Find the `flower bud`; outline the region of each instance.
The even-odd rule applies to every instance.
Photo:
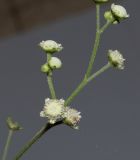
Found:
[[[61,60],[59,58],[55,57],[51,57],[50,62],[49,60],[49,65],[51,69],[57,69],[61,68],[62,64]]]
[[[9,129],[15,131],[21,130],[22,128],[17,122],[13,121],[14,120],[10,117],[8,117],[7,120],[7,124]]]
[[[45,52],[50,53],[60,52],[63,48],[61,44],[59,44],[56,42],[52,40],[49,40],[45,41],[40,42],[39,46],[45,51]]]
[[[129,15],[128,15],[126,10],[123,6],[119,5],[112,4],[111,7],[111,11],[116,20],[120,21],[121,20],[125,19],[129,17]]]
[[[125,60],[122,55],[118,50],[114,50],[113,52],[113,50],[109,50],[108,53],[108,59],[110,64],[114,67],[118,69],[122,69],[120,70],[124,69],[124,62]]]
[[[42,65],[41,68],[41,72],[46,73],[48,74],[51,70],[48,64],[46,63]]]
[[[110,22],[114,23],[115,19],[111,11],[106,11],[104,14],[105,19]]]
[[[94,0],[95,3],[105,3],[109,1],[110,0]]]

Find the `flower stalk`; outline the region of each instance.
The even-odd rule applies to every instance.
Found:
[[[107,21],[105,25],[104,24],[102,28],[101,26],[100,33],[101,34],[111,25],[113,21]]]
[[[62,121],[58,121],[60,122],[55,122],[57,123],[53,124],[48,123],[39,130],[30,141],[26,144],[25,145],[21,150],[20,152],[19,150],[19,152],[15,157],[13,160],[19,160],[24,154],[25,153],[30,149],[32,145],[40,139],[47,131],[56,126],[62,124]]]
[[[94,74],[92,76],[91,73],[93,66],[97,53],[99,47],[101,35],[111,24],[112,23],[108,21],[101,29],[100,26],[100,4],[97,3],[96,6],[96,34],[95,41],[92,54],[91,56],[87,70],[85,74],[85,76],[81,83],[78,86],[68,98],[65,103],[65,106],[69,105],[72,101],[80,92],[87,84],[87,83],[93,79],[101,73],[108,69],[111,66],[108,64],[106,65],[101,69]],[[96,73],[100,72],[99,73],[99,74]],[[91,78],[90,76],[91,74]]]
[[[70,104],[73,100],[82,90],[87,84],[93,80],[102,73],[109,69],[111,66],[111,65],[112,64],[108,63],[99,70],[93,74],[88,78],[87,79],[85,78],[74,91],[68,99],[66,100],[65,105],[66,106]]]
[[[96,34],[95,41],[92,53],[90,59],[87,71],[86,70],[86,75],[84,75],[88,78],[92,70],[93,65],[96,57],[97,51],[99,47],[101,33],[100,32],[100,5],[98,4],[96,4]]]
[[[56,99],[56,95],[55,91],[52,77],[52,73],[49,73],[47,76],[48,85],[50,90],[51,96],[53,99]],[[49,62],[51,58],[51,54],[49,53],[47,53],[47,62]]]
[[[2,156],[2,160],[6,160],[8,152],[11,142],[13,134],[14,131],[10,129],[9,130],[9,131],[6,143],[4,149],[3,155]]]

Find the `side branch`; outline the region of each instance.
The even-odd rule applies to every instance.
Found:
[[[111,65],[112,64],[108,63],[99,70],[93,74],[87,79],[85,78],[74,91],[71,95],[72,96],[68,96],[70,97],[66,100],[65,105],[65,106],[69,105],[72,101],[82,90],[87,84],[102,73],[109,69],[111,66]]]
[[[7,156],[7,155],[11,141],[12,140],[13,130],[10,129],[8,135],[6,143],[3,154],[2,159],[2,160],[6,160]]]
[[[41,130],[37,132],[33,138],[26,144],[25,145],[21,150],[15,157],[13,160],[19,160],[24,154],[26,152],[31,148],[33,144],[39,140],[47,131],[55,126],[60,125],[58,124],[62,124],[62,122],[60,121],[58,122],[53,125],[48,123],[42,128],[41,129]]]

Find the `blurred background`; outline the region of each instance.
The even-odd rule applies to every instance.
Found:
[[[8,131],[5,120],[10,115],[23,126],[24,130],[14,134],[12,143],[9,151],[8,160],[11,160],[17,152],[34,134],[39,129],[46,123],[46,119],[40,118],[39,114],[43,107],[45,98],[50,96],[48,86],[46,80],[46,76],[40,72],[40,66],[45,63],[46,57],[42,50],[38,47],[38,43],[43,40],[51,39],[60,43],[64,46],[64,50],[60,53],[53,55],[60,58],[63,63],[62,69],[53,73],[57,97],[66,99],[75,88],[81,80],[86,70],[93,45],[95,34],[95,6],[92,0],[35,0],[0,0],[0,94],[0,157],[7,137]],[[109,10],[111,3],[116,3],[125,6],[131,17],[117,25],[112,25],[102,36],[100,48],[98,52],[95,64],[93,68],[93,73],[107,63],[107,49],[116,49],[120,50],[126,59],[125,68],[123,71],[118,71],[112,68],[97,78],[91,83],[76,97],[71,106],[78,109],[82,112],[82,119],[80,123],[80,130],[76,131],[66,126],[59,126],[51,130],[20,159],[25,160],[67,159],[68,160],[74,159],[86,160],[84,159],[107,160],[140,160],[140,96],[139,92],[140,88],[140,77],[139,62],[140,56],[139,52],[140,18],[139,19],[140,11],[139,7],[140,3],[138,0],[129,0],[125,1],[117,0],[111,0],[106,5],[102,5],[101,16],[103,16],[104,11]],[[106,22],[102,18],[102,26]]]
[[[79,12],[84,10],[92,6],[92,0],[78,0],[74,1],[64,0],[0,0],[0,21],[2,22],[0,26],[0,37],[9,35],[14,34],[21,31],[25,31],[29,29],[32,29],[33,27],[41,25],[45,23],[47,24],[65,16]]]

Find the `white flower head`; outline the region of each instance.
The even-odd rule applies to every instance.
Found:
[[[64,123],[70,126],[75,129],[78,129],[78,123],[80,122],[81,116],[80,114],[82,114],[75,109],[68,107],[66,107],[66,112],[65,110],[64,116],[65,118]]]
[[[109,50],[108,53],[108,59],[111,65],[119,69],[124,69],[124,62],[125,60],[122,55],[118,50],[114,50],[113,52],[113,50]]]
[[[61,60],[59,58],[55,57],[51,57],[50,61],[49,62],[49,66],[53,69],[57,69],[61,68],[62,64]]]
[[[62,120],[64,116],[63,117],[65,109],[64,104],[65,101],[62,99],[59,100],[55,99],[51,99],[47,98],[46,100],[45,98],[45,105],[43,109],[44,110],[40,112],[40,116],[43,117],[47,117],[49,121],[49,123],[53,124],[60,120]]]
[[[125,8],[123,6],[119,5],[112,4],[111,7],[112,14],[113,14],[115,18],[119,21],[119,20],[128,18],[129,17],[129,13],[128,15],[127,12]]]
[[[39,46],[46,52],[51,53],[60,52],[63,48],[61,44],[59,44],[56,42],[52,40],[45,40],[47,41],[43,41],[39,43]]]

